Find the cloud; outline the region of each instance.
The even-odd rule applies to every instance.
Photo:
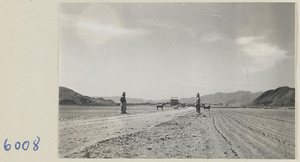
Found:
[[[197,33],[190,27],[185,27],[187,28],[183,28],[189,36],[190,36],[195,39],[196,37],[197,39]]]
[[[255,37],[251,36],[253,37],[241,37],[236,39],[236,41],[238,44],[245,45],[249,44],[256,41],[263,41],[264,38],[265,40],[265,36]]]
[[[87,30],[92,32],[95,34],[108,35],[109,37],[129,35],[141,35],[147,33],[147,31],[143,29],[129,29],[123,28],[119,26],[116,24],[102,24],[96,21],[81,21],[75,24],[79,30]]]
[[[137,22],[141,23],[141,24],[153,26],[163,28],[175,28],[175,25],[171,24],[167,22],[157,20],[151,19],[143,20],[142,18],[141,20],[137,20]]]
[[[82,40],[91,47],[96,47],[103,43],[104,42],[116,37],[120,37],[128,39],[134,37],[140,36],[145,34],[149,34],[150,32],[146,30],[142,29],[131,29],[122,27],[118,22],[108,22],[110,23],[100,22],[98,19],[94,18],[89,18],[81,17],[77,23],[76,22],[77,33],[80,39]]]
[[[247,59],[247,63],[245,68],[242,70],[249,70],[252,72],[264,71],[271,68],[275,65],[276,62],[278,62],[282,61],[287,58],[287,54],[288,52],[281,49],[275,45],[273,44],[267,43],[267,39],[264,35],[259,37],[241,37],[236,39],[236,44],[240,46],[245,55]]]
[[[90,48],[95,48],[99,46],[107,41],[111,39],[120,38],[128,40],[129,39],[133,39],[140,36],[151,33],[145,29],[137,28],[132,28],[124,27],[120,21],[119,18],[114,9],[107,5],[98,4],[96,5],[90,5],[84,9],[81,13],[77,15],[67,14],[60,14],[60,24],[67,27],[68,29],[76,31],[74,34],[77,38],[79,40]]]
[[[209,16],[221,18],[223,17],[219,14],[209,14]]]
[[[222,36],[220,34],[213,32],[209,33],[206,33],[199,39],[206,42],[214,42],[222,39]]]

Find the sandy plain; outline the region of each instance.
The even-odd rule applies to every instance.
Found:
[[[211,159],[295,159],[295,109],[267,109],[233,108],[213,108],[209,111],[205,111],[201,108],[201,115],[197,115],[194,107],[190,107],[175,109],[171,107],[166,107],[164,111],[160,110],[157,111],[155,106],[136,106],[128,107],[128,115],[119,114],[119,107],[84,107],[65,106],[60,107],[59,122],[59,154],[60,158],[112,158],[116,159],[121,158],[158,158]]]

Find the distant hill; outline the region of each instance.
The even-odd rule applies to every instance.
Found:
[[[274,90],[269,90],[263,93],[261,92],[254,93],[247,91],[239,91],[231,93],[223,93],[219,92],[214,94],[206,95],[201,96],[201,103],[207,103],[218,104],[222,103],[223,106],[242,106],[246,105],[251,106],[295,106],[295,89],[287,87],[281,87]],[[81,105],[118,105],[120,102],[120,96],[106,97],[94,97],[84,96],[68,88],[64,87],[59,87],[59,104],[62,105],[78,104]],[[127,103],[132,104],[158,103],[165,102],[169,102],[171,99],[157,100],[147,100],[139,98],[130,98],[126,97]],[[188,98],[183,98],[179,99],[179,103],[187,103],[187,104],[195,102],[196,97],[192,97]]]
[[[155,103],[155,101],[151,100],[147,100],[139,98],[130,98],[126,97],[127,104],[128,103],[140,104],[145,103]],[[102,97],[107,100],[111,100],[117,103],[120,103],[120,100],[121,96],[112,96],[108,97]]]
[[[261,92],[254,93],[247,91],[236,91],[238,92],[228,93],[221,93],[219,92],[214,94],[206,95],[201,96],[201,102],[206,103],[210,103],[215,104],[222,103],[222,105],[235,106],[241,106],[246,105],[253,101],[255,99],[263,93]],[[193,97],[189,98],[184,98],[178,100],[182,103],[194,103],[196,98],[197,97]]]
[[[252,102],[248,105],[253,106],[295,106],[295,88],[285,87],[280,87],[274,90],[269,90],[265,92],[262,94]]]
[[[208,103],[222,103],[223,105],[234,106],[241,106],[246,105],[253,101],[255,99],[262,94],[262,92],[254,93],[247,91],[236,91],[238,92],[230,93],[219,93],[201,96],[201,102]],[[147,100],[139,98],[130,98],[126,97],[127,101],[127,103],[141,104],[142,103],[155,103],[170,102],[170,99],[152,100]],[[179,101],[181,103],[185,103],[190,104],[195,102],[196,98],[197,97],[191,97],[189,98],[180,98]],[[120,96],[114,96],[110,97],[103,97],[104,99],[108,99],[112,100],[117,103],[120,103]]]
[[[68,88],[64,87],[59,87],[59,104],[62,105],[104,105],[116,105],[116,103],[114,101],[110,100],[106,100],[100,97],[96,98],[85,96],[82,95]]]

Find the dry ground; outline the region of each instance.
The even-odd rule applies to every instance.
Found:
[[[60,114],[60,144],[59,153],[61,158],[67,157],[68,158],[194,158],[213,159],[222,158],[233,159],[237,158],[250,159],[295,159],[295,111],[287,109],[226,109],[218,108],[213,109],[209,112],[205,112],[200,116],[195,114],[195,108],[188,108],[176,110],[166,109],[169,111],[156,111],[156,107],[143,113],[134,113],[130,115],[106,115],[109,117],[99,117],[95,111],[93,116],[85,119],[86,113],[77,113],[78,119],[67,119],[63,113]]]

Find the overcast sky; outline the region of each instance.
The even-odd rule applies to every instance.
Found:
[[[234,92],[240,90],[245,90],[253,92],[263,91],[283,86],[295,87],[294,74],[294,55],[295,15],[293,3],[89,3],[60,3],[59,74],[59,85],[70,88],[84,95],[93,96],[120,96],[124,90],[128,97],[151,99],[167,99],[171,97],[194,97],[198,92],[202,95],[220,92]]]

